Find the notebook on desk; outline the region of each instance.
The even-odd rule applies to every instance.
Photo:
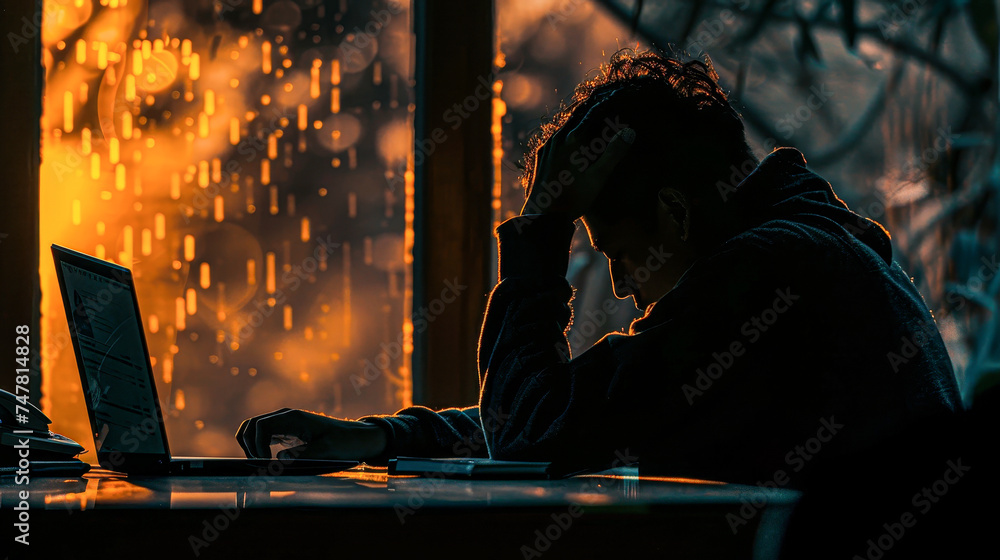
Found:
[[[133,474],[208,475],[303,475],[333,472],[356,466],[356,461],[183,457],[171,457],[131,271],[126,268],[56,245],[51,246],[62,298],[66,313],[100,465],[105,469]]]
[[[595,470],[569,467],[548,462],[506,461],[481,458],[435,458],[399,457],[388,462],[388,474],[400,476],[404,475],[469,479],[558,479]]]

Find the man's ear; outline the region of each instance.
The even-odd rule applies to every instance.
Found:
[[[658,202],[661,210],[666,212],[674,221],[678,230],[682,232],[682,240],[687,242],[690,231],[690,206],[684,194],[674,188],[664,187],[659,190],[658,195]]]

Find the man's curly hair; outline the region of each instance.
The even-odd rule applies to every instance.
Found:
[[[564,126],[574,126],[590,111],[596,123],[615,118],[637,132],[636,140],[625,159],[618,164],[613,177],[614,183],[607,186],[595,205],[611,223],[627,217],[638,217],[636,208],[655,208],[651,198],[663,186],[672,186],[682,192],[694,206],[710,206],[718,196],[717,181],[729,181],[732,166],[742,170],[748,160],[755,164],[757,160],[747,143],[742,119],[730,104],[726,94],[718,83],[719,77],[709,59],[696,60],[682,54],[653,50],[639,52],[625,47],[613,54],[608,64],[602,65],[600,75],[578,85],[568,103],[563,103],[558,111],[533,134],[528,143],[521,182],[527,195],[531,190],[540,149]],[[591,112],[595,104],[605,100],[609,101]],[[620,188],[634,183],[643,188]]]

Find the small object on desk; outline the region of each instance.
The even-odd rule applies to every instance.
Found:
[[[26,476],[26,470],[32,476],[81,476],[90,469],[90,465],[74,457],[87,450],[71,439],[48,430],[50,419],[24,396],[19,397],[7,391],[0,390],[0,476]],[[21,465],[24,460],[28,460],[29,468],[24,470]]]
[[[38,461],[29,461],[28,471],[32,477],[78,477],[83,475],[90,471],[91,465],[83,461],[76,459],[70,459],[68,460]],[[2,466],[0,469],[0,476],[15,476],[20,467],[9,466]]]
[[[571,472],[557,467],[550,462],[503,461],[480,458],[433,458],[399,457],[388,462],[388,475],[412,475],[428,477],[442,475],[447,478],[476,479],[554,479],[580,473],[576,471]]]

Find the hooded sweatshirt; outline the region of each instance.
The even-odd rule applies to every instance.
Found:
[[[799,151],[787,147],[771,153],[734,189],[722,189],[724,226],[714,233],[719,242],[691,265],[674,287],[631,325],[628,334],[610,333],[581,355],[571,358],[565,334],[572,317],[572,288],[565,279],[574,224],[559,215],[513,217],[497,227],[500,259],[499,281],[491,293],[480,337],[479,368],[482,389],[479,407],[438,411],[414,406],[391,416],[365,418],[387,430],[390,444],[381,460],[397,455],[442,456],[489,456],[495,459],[555,461],[573,467],[618,466],[638,462],[642,473],[797,487],[821,464],[859,455],[925,419],[959,410],[962,406],[952,365],[929,310],[908,276],[893,260],[889,235],[880,225],[849,210],[825,180],[808,170]],[[670,256],[660,248],[650,246],[649,269]]]

